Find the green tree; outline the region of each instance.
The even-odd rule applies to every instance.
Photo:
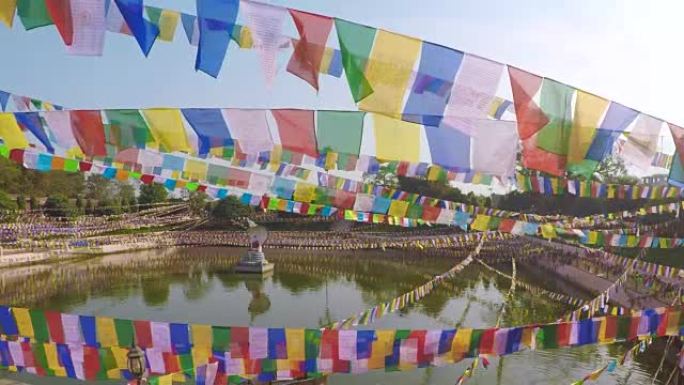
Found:
[[[117,185],[117,196],[123,211],[128,212],[134,211],[137,207],[137,200],[135,194],[135,188],[130,184],[126,182],[118,182]]]
[[[382,164],[377,173],[373,174],[367,174],[364,179],[364,183],[369,183],[377,185],[395,188],[399,186],[399,178],[394,170],[386,164]]]
[[[629,173],[623,159],[614,155],[610,155],[601,162],[594,173],[594,177],[600,181],[605,183],[616,184],[636,184],[640,181],[636,177],[629,175]]]
[[[17,202],[11,198],[8,194],[3,191],[0,191],[0,212],[13,211],[17,210]]]
[[[85,183],[85,197],[89,199],[96,200],[103,200],[114,195],[115,192],[111,182],[106,178],[101,175],[93,175],[95,174],[89,176]]]
[[[106,198],[108,199],[99,200],[97,206],[94,211],[95,215],[103,216],[120,215],[123,211],[121,206],[121,202],[117,199]]]
[[[18,211],[19,210],[25,210],[27,205],[26,202],[26,198],[24,195],[20,194],[19,194],[16,199],[16,203]]]
[[[213,209],[211,214],[213,218],[220,219],[233,219],[250,215],[252,212],[252,208],[240,202],[237,198],[233,196],[229,196],[219,201]]]
[[[191,212],[195,215],[202,215],[206,208],[207,195],[204,192],[194,191],[190,193],[188,201]]]
[[[53,217],[70,217],[75,216],[77,212],[75,206],[63,195],[59,194],[48,197],[43,207],[46,215]]]
[[[147,205],[156,203],[160,203],[166,201],[168,195],[167,191],[164,186],[157,184],[153,184],[149,185],[141,185],[138,201],[140,205]]]

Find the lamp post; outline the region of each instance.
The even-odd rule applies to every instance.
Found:
[[[137,385],[143,385],[147,383],[147,380],[143,378],[145,373],[146,366],[144,353],[140,348],[133,344],[131,348],[127,354],[127,367],[129,371],[135,380]]]

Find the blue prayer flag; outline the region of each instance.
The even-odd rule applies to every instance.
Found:
[[[228,147],[233,145],[233,140],[231,136],[227,125],[220,109],[182,109],[182,113],[197,135],[199,142],[199,155],[204,158],[212,148]]]
[[[196,69],[206,73],[211,76],[217,78],[219,73],[230,42],[235,22],[238,14],[239,0],[197,0],[197,9],[198,13],[200,34],[198,50],[196,61]]]
[[[191,346],[189,337],[189,333],[188,324],[175,323],[171,323],[169,326],[172,346],[175,354],[188,354],[191,350]]]
[[[5,306],[0,306],[0,327],[3,334],[9,336],[14,336],[19,334],[17,325],[15,320],[9,308]]]
[[[470,169],[470,137],[462,132],[446,127],[424,126],[433,163],[451,169],[456,168],[466,170]]]
[[[55,151],[44,129],[40,116],[38,112],[20,112],[14,114],[18,124],[23,128],[21,129],[27,130],[33,134],[45,147],[50,153],[54,153]]]
[[[134,36],[145,56],[147,57],[159,33],[159,27],[147,20],[143,16],[143,0],[115,0],[118,7],[131,32]]]
[[[375,339],[375,331],[371,330],[363,330],[357,332],[357,345],[356,343],[357,351],[357,359],[367,359],[371,357],[372,344]]]
[[[3,91],[0,90],[0,110],[5,111],[10,95],[10,93]]]
[[[403,120],[433,126],[438,126],[442,119],[451,91],[454,80],[463,58],[464,53],[452,49],[427,42],[423,42],[422,46],[421,59],[416,77],[403,112]]]
[[[91,316],[85,316],[81,315],[83,316],[79,316],[80,323],[83,337],[86,345],[95,347],[99,347],[98,346],[96,327],[96,321],[95,317]]]

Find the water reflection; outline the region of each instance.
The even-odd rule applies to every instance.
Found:
[[[317,327],[341,319],[381,302],[387,301],[447,270],[457,262],[453,258],[419,253],[408,254],[394,251],[341,253],[335,252],[268,251],[268,259],[277,265],[272,276],[260,277],[232,273],[232,268],[244,250],[231,248],[185,248],[107,256],[58,265],[30,267],[0,271],[0,303],[77,313],[140,319],[231,325]],[[419,302],[381,319],[369,327],[378,328],[416,328],[487,327],[495,324],[512,282],[473,264]],[[626,346],[617,344],[514,354],[502,360],[492,360],[492,366],[472,379],[472,384],[566,384],[585,375],[612,357],[617,357],[625,351]],[[328,383],[335,385],[417,384],[452,385],[469,362],[464,362],[446,367],[426,369],[403,373],[371,373],[355,376],[333,376]],[[507,303],[501,326],[551,321],[570,310],[569,306],[533,295],[519,289]],[[658,363],[650,358],[640,358],[637,362],[602,377],[597,384],[613,384],[629,376],[629,384],[650,384],[649,374]],[[589,294],[567,287],[545,274],[541,274],[523,262],[518,264],[518,275],[521,280],[549,290],[586,298]],[[40,380],[23,376],[24,381],[39,384]],[[503,263],[496,267],[505,271],[511,266]]]

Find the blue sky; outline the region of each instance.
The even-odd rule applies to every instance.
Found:
[[[526,69],[612,99],[664,119],[684,125],[684,112],[678,99],[684,83],[680,68],[684,54],[678,43],[684,34],[684,27],[679,19],[684,13],[684,3],[673,1],[648,2],[635,0],[523,0],[519,1],[469,0],[430,0],[421,2],[404,0],[350,0],[340,1],[318,0],[274,0],[270,3],[339,17],[425,39]],[[132,37],[108,33],[104,57],[74,57],[66,54],[57,32],[51,27],[25,32],[18,21],[13,30],[0,27],[0,42],[3,48],[0,89],[49,100],[72,107],[87,108],[168,106],[241,107],[264,107],[291,106],[315,108],[354,108],[344,80],[323,76],[321,92],[317,95],[306,83],[284,72],[287,55],[280,55],[280,74],[272,90],[265,87],[257,56],[253,51],[231,47],[220,78],[216,80],[193,70],[196,48],[188,45],[180,27],[173,44],[157,42],[148,59],[143,56]],[[194,1],[146,0],[148,4],[195,13]]]

